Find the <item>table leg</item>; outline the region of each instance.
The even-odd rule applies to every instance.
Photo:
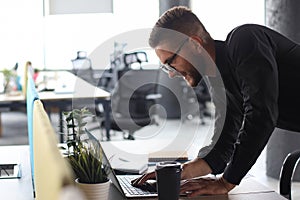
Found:
[[[64,143],[64,136],[63,121],[63,112],[60,108],[59,110],[59,119],[60,133],[60,142],[63,143]]]
[[[106,137],[108,142],[110,139],[110,128],[111,124],[110,113],[110,100],[104,100],[103,107],[104,107],[105,121]]]
[[[0,113],[0,139],[2,136],[2,125],[1,112]]]

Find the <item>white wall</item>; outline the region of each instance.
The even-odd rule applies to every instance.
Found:
[[[10,0],[8,1],[2,1],[0,8],[0,69],[6,68],[8,69],[12,68],[17,61],[21,65],[25,64],[26,60],[31,60],[40,65],[43,64],[43,60],[42,25],[42,0]]]
[[[225,40],[227,34],[234,28],[242,24],[249,23],[254,23],[264,25],[264,18],[265,20],[264,11],[264,0],[192,0],[191,5],[193,11],[199,18],[202,23],[203,23],[207,30],[214,39]]]
[[[65,15],[47,16],[45,20],[46,28],[45,32],[46,48],[46,67],[51,68],[71,67],[71,63],[70,60],[76,57],[76,51],[81,50],[87,51],[89,55],[101,44],[112,37],[121,33],[135,29],[152,27],[157,19],[159,14],[158,5],[158,1],[140,0],[114,0],[114,14],[89,14]],[[98,68],[104,68],[107,66],[95,66]],[[116,41],[122,43],[127,41]]]
[[[71,59],[75,58],[78,50],[87,51],[89,55],[101,44],[114,36],[127,31],[142,28],[151,28],[159,17],[159,0],[113,0],[114,13],[93,14],[49,15],[43,17],[43,9],[42,0],[11,0],[3,2],[0,8],[0,69],[7,68],[12,68],[17,61],[21,67],[28,60],[32,61],[33,67],[40,68],[71,68]],[[214,38],[223,40],[231,29],[244,23],[253,23],[264,24],[264,0],[192,0],[191,6],[193,11],[200,19]],[[105,66],[96,66],[104,68]],[[127,42],[125,41],[116,41],[119,42]]]

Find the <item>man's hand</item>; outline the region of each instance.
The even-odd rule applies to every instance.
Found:
[[[197,158],[193,160],[183,164],[182,166],[181,179],[190,179],[195,177],[202,176],[209,174],[212,171],[208,164],[202,159],[201,158]],[[153,172],[147,173],[136,179],[132,180],[132,182],[131,182],[133,186],[139,186],[146,182],[147,180],[152,179],[156,179],[155,171]]]
[[[194,197],[200,195],[211,195],[226,194],[235,187],[235,185],[228,182],[222,177],[221,178],[215,179],[203,178],[186,180],[182,182],[180,190],[180,194],[185,194],[189,197]]]
[[[210,174],[212,171],[209,165],[204,160],[200,158],[197,158],[193,160],[185,163],[182,166],[182,170],[183,168],[181,175],[181,179],[190,179],[195,177],[204,176]]]
[[[156,175],[155,172],[156,171],[144,174],[138,178],[131,181],[131,184],[134,186],[139,186],[146,182],[148,180],[152,179],[156,179]]]

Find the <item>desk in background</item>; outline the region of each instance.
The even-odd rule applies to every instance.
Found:
[[[0,94],[0,137],[1,137],[3,133],[2,132],[2,123],[1,112],[7,112],[11,110],[11,109],[15,109],[19,110],[20,109],[24,109],[25,112],[26,105],[25,98],[20,92],[19,95],[14,95]]]
[[[72,107],[77,104],[81,104],[79,105],[83,107],[86,102],[96,105],[100,103],[103,104],[105,115],[105,127],[108,140],[110,137],[109,133],[110,129],[110,93],[107,92],[99,88],[94,86],[69,72],[63,71],[52,71],[48,72],[41,72],[42,80],[51,80],[49,86],[53,89],[39,92],[39,97],[43,102],[46,109],[57,108],[60,116],[60,131],[63,132],[62,110],[63,112],[68,108]],[[25,97],[21,93],[18,95],[14,95],[0,94],[0,114],[13,108],[16,109],[24,109],[25,111],[26,106]],[[56,87],[55,82],[59,87],[63,84],[69,85],[67,89],[75,89],[75,92],[59,90],[59,92],[55,90]],[[0,138],[2,134],[1,118],[0,119]],[[63,139],[63,135],[61,135],[61,142]]]
[[[57,108],[60,116],[60,131],[63,132],[63,128],[62,111],[70,110],[70,107],[75,108],[81,108],[85,106],[91,105],[95,107],[100,103],[104,106],[105,120],[105,126],[107,139],[111,138],[109,133],[110,129],[110,93],[92,85],[86,81],[80,78],[69,72],[64,71],[56,72],[50,71],[52,72],[44,72],[38,76],[47,77],[52,77],[51,81],[53,86],[45,84],[48,90],[39,93],[39,97],[43,102],[46,109],[51,107]],[[66,91],[61,87],[66,86]],[[54,85],[53,80],[57,80]],[[54,91],[49,91],[50,87]],[[59,139],[62,143],[63,138]]]

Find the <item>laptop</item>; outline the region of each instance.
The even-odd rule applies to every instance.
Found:
[[[109,160],[105,154],[101,145],[99,141],[100,148],[103,153],[103,162],[106,167],[105,166],[106,171],[109,175],[109,178],[117,189],[126,197],[128,198],[132,198],[139,197],[137,198],[146,197],[157,197],[157,193],[155,184],[151,185],[147,182],[142,187],[138,188],[131,185],[131,180],[135,179],[141,176],[142,175],[116,175],[111,165]]]
[[[151,183],[151,184],[147,182],[145,184],[138,188],[131,185],[131,180],[138,178],[141,175],[116,175],[111,165],[110,161],[107,157],[99,141],[92,134],[88,134],[88,136],[91,140],[96,141],[97,145],[99,145],[100,152],[101,150],[103,154],[103,162],[104,168],[109,178],[115,187],[119,190],[122,195],[128,198],[140,198],[157,197],[156,185],[155,182]]]
[[[4,152],[0,152],[0,158],[1,156],[0,165],[0,179],[20,178],[21,178],[21,163],[20,159],[21,155],[19,152],[9,152],[11,153]]]

